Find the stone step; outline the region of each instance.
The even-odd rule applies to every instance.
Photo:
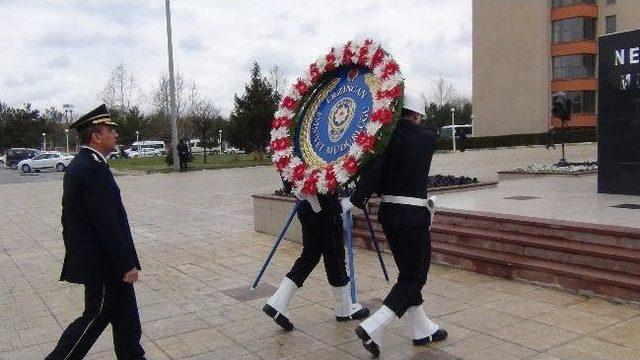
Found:
[[[548,284],[558,285],[566,288],[591,292],[601,295],[620,299],[636,301],[640,301],[640,277],[616,272],[567,264],[562,264],[551,261],[536,259],[526,256],[506,253],[483,249],[471,248],[454,244],[440,242],[432,244],[434,261],[460,267],[465,269],[496,276],[515,279],[533,281]]]
[[[640,251],[640,229],[604,225],[580,223],[550,219],[545,219],[474,211],[441,209],[436,212],[434,223],[465,228],[472,228],[553,239],[560,241],[571,241],[611,247],[616,247],[627,250]]]
[[[623,248],[571,241],[561,239],[527,235],[522,234],[473,228],[465,228],[449,224],[435,223],[432,228],[432,241],[451,243],[469,247],[485,249],[527,256],[534,258],[608,270],[631,274],[640,275],[640,252],[632,251]]]
[[[368,230],[368,225],[366,221],[366,219],[364,215],[357,215],[353,216],[353,227]],[[369,214],[372,226],[376,231],[383,231],[382,228],[381,224],[379,223],[377,214]]]

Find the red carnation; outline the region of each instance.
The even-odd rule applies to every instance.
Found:
[[[357,160],[352,156],[346,156],[344,159],[342,167],[349,175],[352,175],[356,173],[357,169]]]
[[[293,111],[294,111],[297,104],[296,100],[292,98],[287,96],[288,97],[283,98],[282,102],[282,106]]]
[[[310,65],[309,70],[310,76],[310,80],[312,84],[317,82],[319,80],[320,76],[320,72],[316,64],[314,63]]]
[[[331,166],[326,169],[325,175],[325,179],[327,184],[328,191],[334,191],[336,190],[338,186],[338,182],[335,174],[332,167]]]
[[[388,78],[389,76],[393,75],[398,72],[399,68],[398,64],[392,60],[385,65],[381,78],[384,79]]]
[[[325,68],[324,66],[325,71],[332,71],[334,68],[335,70],[335,62],[336,58],[332,51],[331,53],[330,53],[325,56],[326,63]]]
[[[306,166],[304,163],[300,163],[294,168],[293,175],[293,180],[295,181],[299,181],[303,179],[306,171]]]
[[[373,112],[371,118],[373,122],[379,122],[383,125],[390,123],[393,119],[393,115],[394,115],[392,111],[386,108],[382,108]]]
[[[373,44],[373,40],[371,39],[367,39],[364,41],[364,45],[367,46],[369,46]]]
[[[309,177],[305,179],[302,190],[303,193],[309,195],[313,195],[317,193],[317,172],[313,172]]]
[[[299,79],[297,83],[294,86],[296,90],[301,94],[299,95],[304,95],[308,91],[308,87],[303,81]]]
[[[359,49],[359,52],[357,62],[360,65],[365,65],[367,61],[367,57],[369,50],[369,45],[365,45]]]
[[[291,158],[288,156],[280,158],[280,159],[275,163],[276,167],[279,172],[282,172],[285,167],[290,163]]]
[[[343,55],[342,64],[344,65],[348,65],[352,63],[352,59],[351,59],[354,54],[351,50],[350,46],[352,42],[348,42],[345,46],[343,50]]]
[[[291,125],[292,119],[288,117],[283,116],[281,117],[275,118],[272,123],[272,128],[275,129],[279,128],[280,127],[287,127]]]
[[[403,92],[401,85],[397,85],[397,86],[391,89],[382,91],[383,90],[379,90],[376,94],[376,98],[379,99],[387,98],[391,99],[395,99],[402,95],[402,90]]]
[[[371,66],[371,68],[375,68],[377,66],[383,61],[385,54],[384,50],[381,49],[383,48],[378,48],[372,57]]]
[[[375,145],[376,139],[375,135],[370,135],[365,132],[360,132],[356,135],[355,140],[356,144],[363,148],[363,151],[368,152],[372,151]]]
[[[274,152],[277,151],[281,151],[286,149],[290,147],[291,143],[289,139],[287,138],[281,138],[275,140],[270,143],[270,147]]]

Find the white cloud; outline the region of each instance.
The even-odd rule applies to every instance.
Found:
[[[233,94],[241,94],[249,76],[250,63],[257,60],[265,71],[272,65],[278,65],[290,81],[299,76],[316,57],[324,53],[332,46],[353,39],[372,37],[382,42],[398,61],[410,87],[429,95],[433,79],[441,76],[453,83],[460,94],[471,95],[471,0],[412,0],[392,1],[358,0],[292,1],[173,0],[172,5],[174,55],[176,66],[186,77],[194,80],[203,94],[209,96],[227,115],[233,107]],[[4,35],[0,47],[0,100],[16,106],[28,101],[40,108],[73,102],[79,114],[100,103],[97,96],[114,66],[122,62],[137,78],[149,96],[160,74],[167,71],[166,27],[163,0],[96,0],[0,1],[0,32]],[[149,110],[150,103],[142,107]]]

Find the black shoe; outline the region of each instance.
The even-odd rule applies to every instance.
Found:
[[[358,326],[355,330],[357,335],[362,341],[363,347],[368,351],[376,358],[380,356],[380,350],[378,344],[376,344],[366,331],[365,329],[360,326]]]
[[[295,328],[287,317],[280,313],[274,308],[268,304],[265,304],[262,310],[269,316],[274,319],[274,321],[286,331],[291,331]]]
[[[414,339],[413,341],[414,345],[425,345],[429,343],[434,342],[445,340],[448,336],[447,330],[443,329],[438,329],[436,332],[431,335],[424,338],[418,339]]]
[[[352,314],[344,317],[336,316],[336,320],[339,322],[344,322],[352,320],[364,319],[370,315],[370,311],[368,308],[364,307],[363,308]]]

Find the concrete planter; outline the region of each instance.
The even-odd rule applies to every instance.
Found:
[[[498,171],[498,180],[501,181],[518,179],[529,178],[535,178],[544,176],[565,177],[577,177],[588,176],[597,174],[597,169],[592,171],[585,171],[570,173],[543,172],[532,172],[510,171]]]
[[[266,194],[253,194],[254,227],[255,231],[276,236],[279,234],[295,203],[295,198],[291,197]],[[481,188],[497,186],[497,182],[480,182],[482,183],[455,186],[441,187],[428,190],[430,194],[434,194],[457,191],[474,190]],[[300,223],[296,215],[284,238],[288,240],[298,242],[302,242],[302,235]],[[361,210],[354,208],[352,212],[354,216],[363,214]]]

